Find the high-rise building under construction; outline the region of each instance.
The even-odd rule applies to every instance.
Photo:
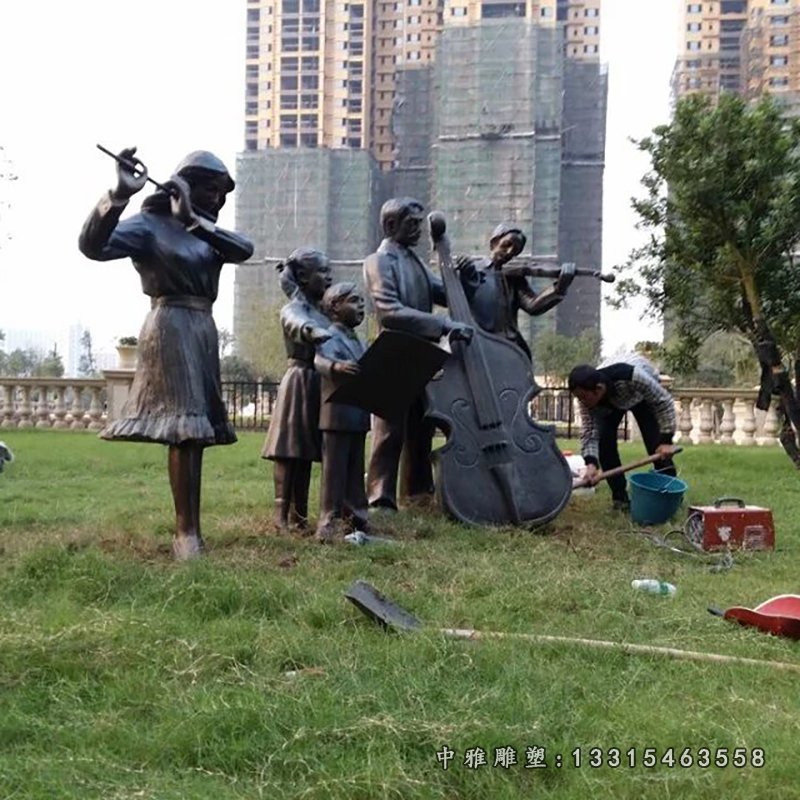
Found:
[[[340,263],[339,275],[360,276],[360,260],[378,244],[378,208],[389,195],[411,195],[446,212],[454,247],[459,252],[487,252],[489,231],[500,221],[516,221],[528,236],[530,254],[554,262],[573,260],[580,266],[600,267],[602,186],[607,78],[599,59],[601,0],[391,0],[363,2],[321,2],[317,0],[249,0],[247,8],[245,147],[238,160],[237,228],[249,232],[257,246],[253,262],[237,267],[235,332],[254,322],[247,318],[247,297],[254,292],[270,294],[278,304],[277,281],[263,260],[287,255],[296,245],[318,246]],[[576,280],[565,303],[539,321],[565,334],[599,329],[600,285]]]

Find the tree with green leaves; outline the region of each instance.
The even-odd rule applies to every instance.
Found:
[[[800,241],[800,121],[785,118],[780,105],[768,97],[751,106],[735,95],[723,93],[716,105],[703,95],[691,95],[677,102],[673,119],[636,144],[651,158],[651,170],[641,179],[647,195],[632,202],[639,217],[639,227],[649,235],[645,244],[635,250],[620,271],[627,276],[618,283],[617,305],[635,297],[645,298],[649,314],[667,315],[675,330],[675,342],[665,355],[669,369],[685,372],[696,366],[700,345],[715,331],[738,332],[746,338],[758,359],[761,373],[757,408],[767,409],[772,395],[780,396],[781,442],[796,465],[800,468],[800,404],[789,374],[800,377],[800,274],[793,260]]]

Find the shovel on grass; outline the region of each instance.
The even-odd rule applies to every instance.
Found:
[[[539,634],[491,632],[468,629],[439,628],[437,632],[449,638],[472,640],[497,639],[509,639],[541,644],[555,644],[622,651],[631,654],[644,654],[665,656],[676,659],[767,667],[785,671],[800,672],[800,663],[780,662],[646,645],[621,642]],[[424,629],[423,623],[413,615],[391,600],[366,581],[356,580],[343,595],[370,619],[386,629],[404,632],[416,632]]]

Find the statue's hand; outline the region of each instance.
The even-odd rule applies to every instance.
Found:
[[[187,181],[179,176],[174,176],[163,185],[170,191],[170,199],[172,215],[188,228],[195,226],[198,222],[198,218],[192,207],[190,196],[190,187]]]
[[[313,327],[309,332],[309,338],[312,344],[320,344],[332,338],[332,334],[326,329],[319,327]]]
[[[470,256],[466,255],[457,256],[453,265],[454,270],[459,273],[466,270],[470,270],[473,266],[472,260]]]
[[[360,372],[360,367],[358,363],[354,361],[340,361],[334,363],[332,368],[335,372],[352,376],[358,375]]]
[[[554,290],[557,295],[565,295],[575,276],[576,266],[574,263],[563,263],[559,275],[554,285]]]
[[[144,187],[148,176],[147,169],[143,163],[135,157],[136,147],[122,149],[118,154],[118,158],[128,163],[124,164],[117,161],[117,186],[111,191],[115,200],[126,201]]]
[[[472,326],[462,323],[454,321],[450,323],[448,334],[451,341],[464,341],[468,343],[472,340],[474,333]]]

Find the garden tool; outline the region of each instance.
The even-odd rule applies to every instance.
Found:
[[[508,639],[525,641],[537,644],[553,644],[615,650],[635,654],[660,655],[676,659],[769,667],[780,670],[800,673],[800,663],[780,662],[638,644],[552,635],[496,632],[465,629],[439,628],[437,632],[449,638],[472,640],[493,639]],[[423,623],[410,613],[389,599],[369,583],[359,579],[349,587],[344,596],[369,618],[386,629],[408,632],[423,630]]]

